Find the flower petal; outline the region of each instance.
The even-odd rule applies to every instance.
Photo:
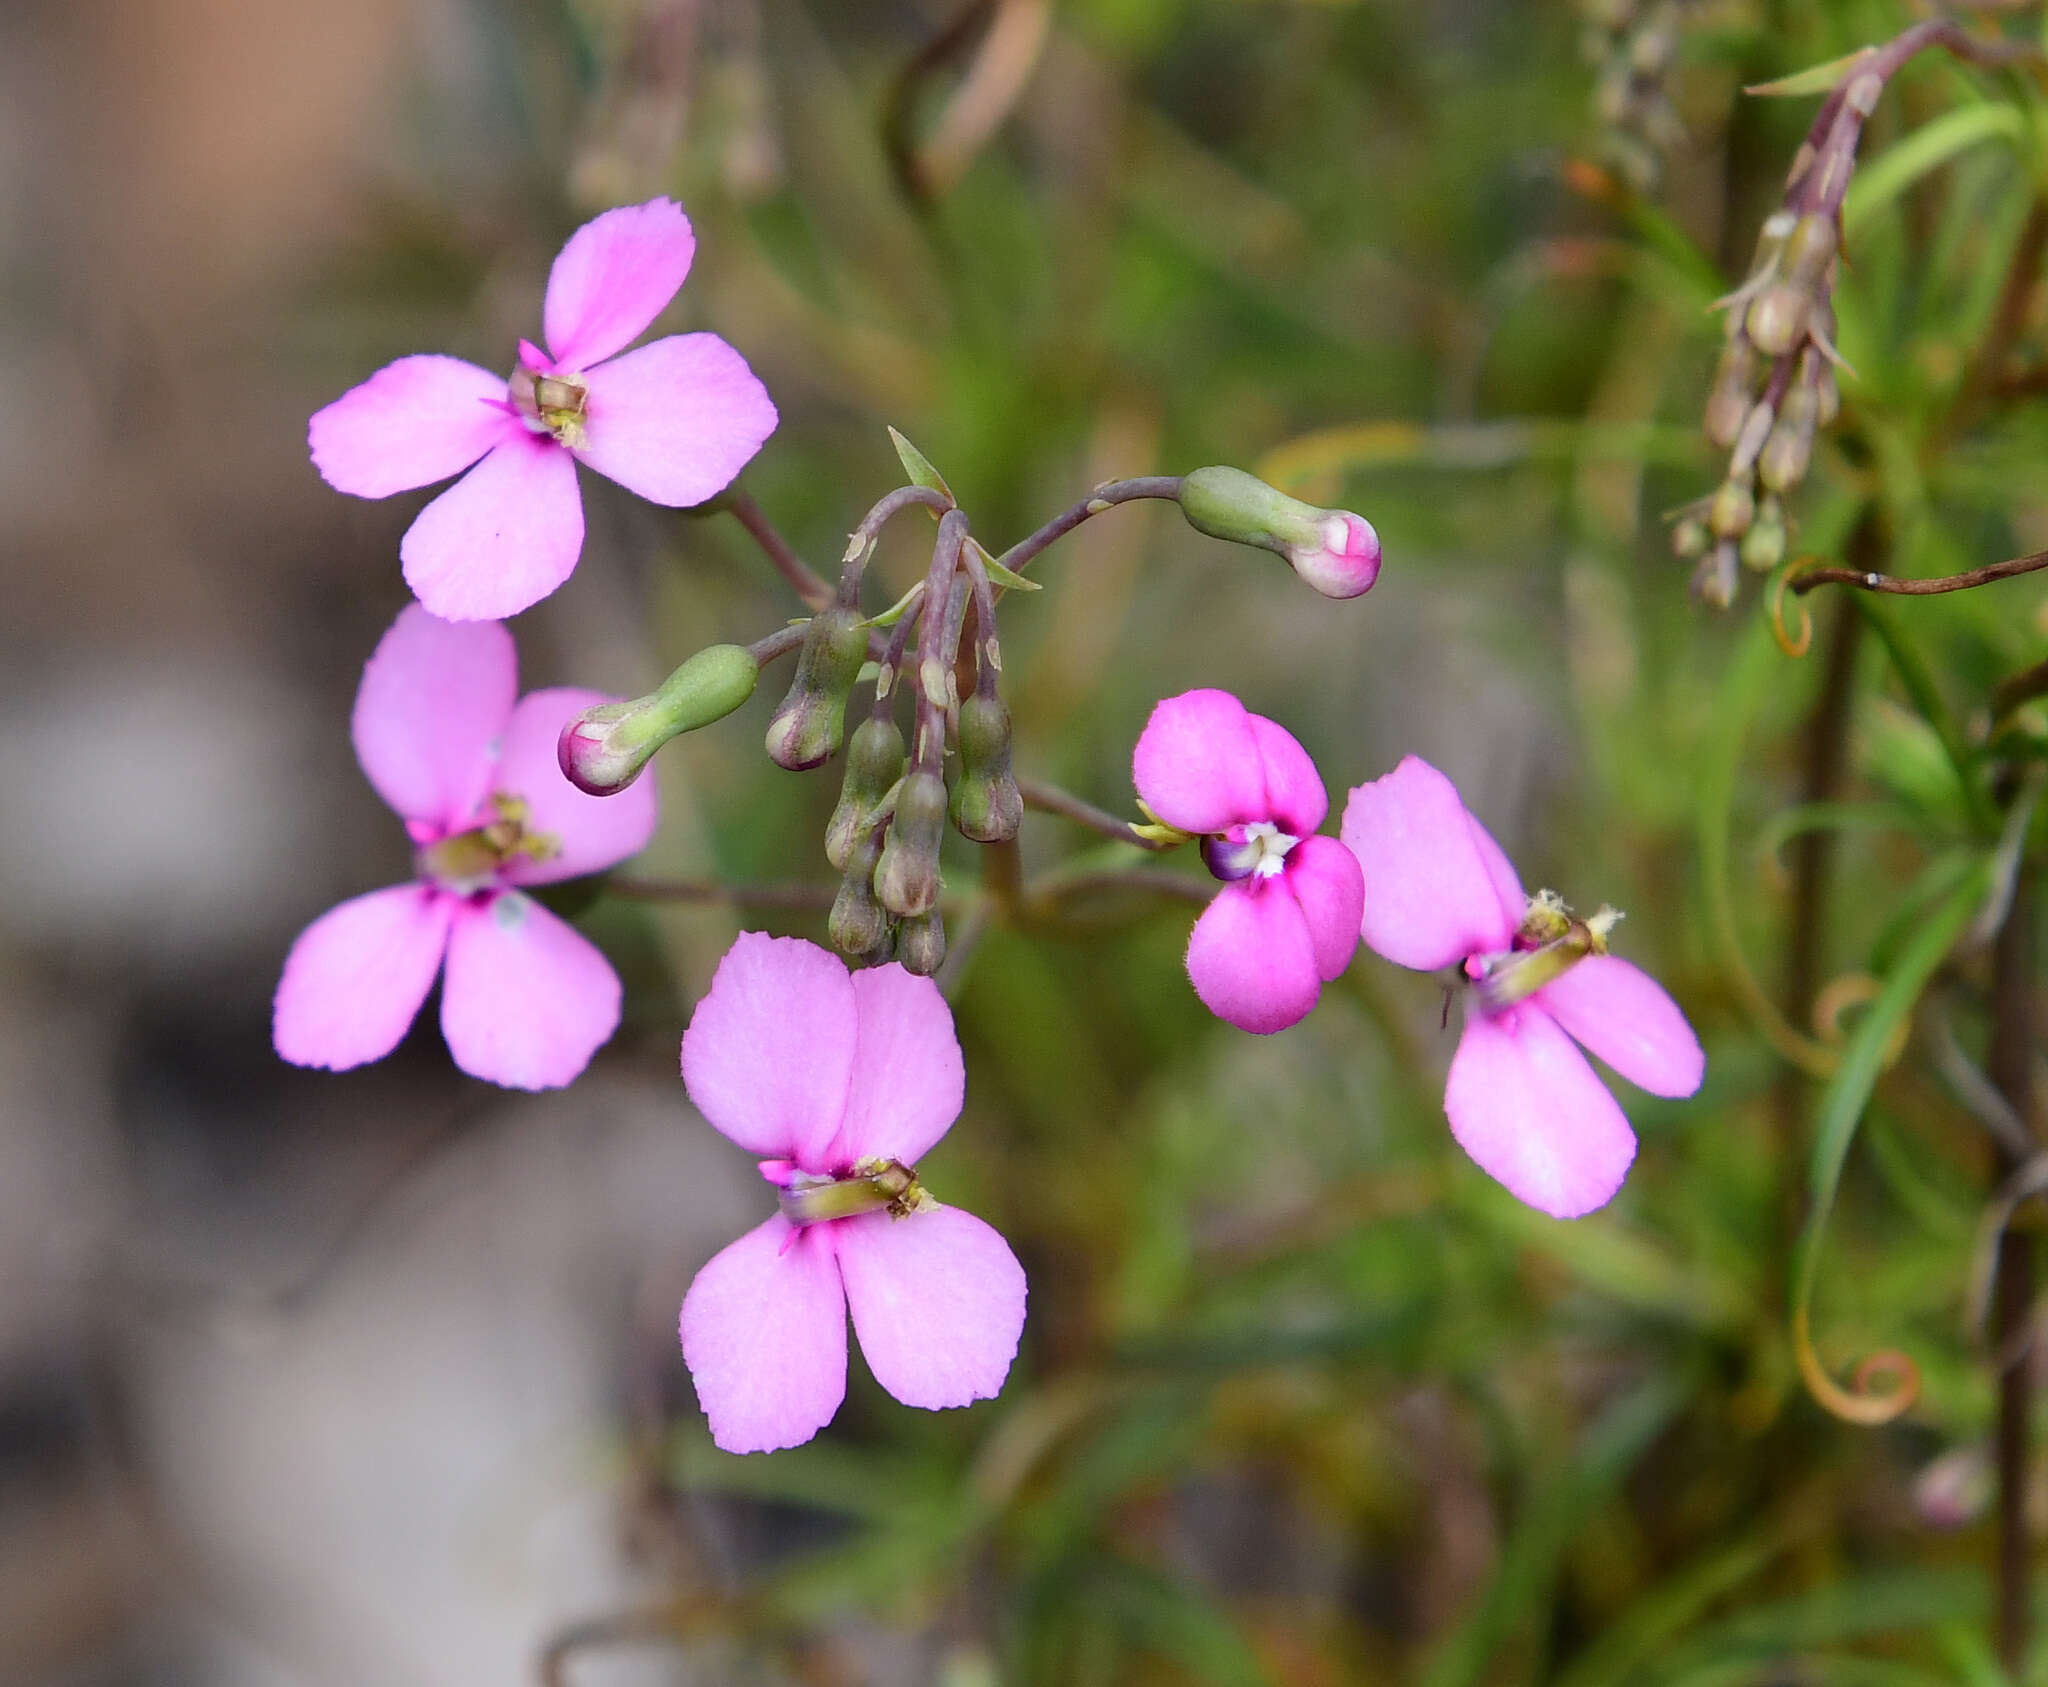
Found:
[[[1365,943],[1386,959],[1417,970],[1434,971],[1474,954],[1508,949],[1521,912],[1518,904],[1512,918],[1502,904],[1500,873],[1513,874],[1503,855],[1466,811],[1453,785],[1441,772],[1415,756],[1407,756],[1389,774],[1351,790],[1341,828],[1342,840],[1358,859],[1368,888],[1361,928]]]
[[[387,1056],[406,1034],[439,971],[454,910],[453,900],[424,885],[410,884],[365,894],[332,908],[302,932],[289,951],[274,1002],[273,1039],[277,1054],[293,1064],[341,1071]]]
[[[448,620],[500,619],[517,613],[553,592],[574,569],[583,543],[584,523],[573,457],[551,439],[521,429],[504,438],[477,466],[423,510],[402,539],[400,553],[406,581],[429,612]]]
[[[1289,852],[1282,876],[1299,905],[1321,980],[1334,980],[1346,969],[1358,945],[1365,890],[1357,860],[1337,838],[1309,835]]]
[[[880,1212],[836,1223],[834,1240],[854,1327],[870,1369],[886,1391],[906,1405],[935,1409],[961,1406],[998,1394],[1014,1361],[1025,1315],[1026,1285],[1023,1271],[1004,1239],[983,1221],[957,1208],[941,1206],[899,1218]]]
[[[397,360],[311,416],[307,434],[312,461],[324,479],[337,490],[367,498],[379,498],[449,478],[471,465],[521,424],[508,410],[506,378],[458,359],[435,355],[415,355]]]
[[[1303,914],[1284,873],[1275,877],[1250,879],[1223,886],[1194,927],[1185,959],[1197,996],[1213,1013],[1246,1031],[1267,1035],[1297,1023],[1313,1008],[1321,991],[1317,957]]]
[[[845,965],[836,956],[804,940],[743,931],[720,962],[710,989],[697,1005],[682,1040],[681,1070],[690,1098],[714,1128],[757,1157],[793,1157],[805,1171],[822,1173],[833,1168],[825,1156],[845,1112],[857,1033],[857,997]]]
[[[944,1135],[959,1115],[964,1097],[964,1065],[950,1009],[931,978],[912,975],[899,964],[892,963],[851,974],[859,1026],[842,1124],[826,1158],[835,1167],[868,1157],[893,1158],[912,1166]]]
[[[660,197],[642,204],[609,210],[582,226],[567,242],[553,264],[545,296],[544,321],[547,343],[559,368],[578,372],[624,348],[642,333],[675,295],[687,275],[694,253],[694,237],[687,218],[677,203]]]
[[[496,622],[453,623],[437,619],[415,603],[402,610],[369,659],[353,707],[351,731],[358,760],[375,790],[401,816],[446,831],[466,826],[489,787],[495,746],[512,712],[517,682],[517,660],[512,634]]]
[[[471,1075],[511,1088],[537,1090],[561,1087],[577,1077],[620,1023],[621,983],[602,953],[568,924],[518,891],[505,891],[462,907],[450,935],[441,1014],[442,1030],[457,1065]]]
[[[1704,1053],[1680,1008],[1654,979],[1627,961],[1611,955],[1589,955],[1533,997],[1576,1040],[1621,1075],[1655,1096],[1680,1097],[1695,1094],[1704,1077]]]
[[[1447,1081],[1445,1104],[1454,1137],[1479,1166],[1525,1203],[1558,1218],[1578,1217],[1602,1206],[1618,1191],[1635,1154],[1635,1137],[1614,1098],[1561,1028],[1541,1009],[1525,1002],[1498,1015],[1470,1012]]]
[[[682,1304],[679,1327],[683,1355],[717,1446],[730,1453],[772,1451],[806,1442],[834,1416],[844,1396],[846,1373],[846,1303],[828,1224],[797,1231],[779,1213],[726,1247],[698,1272]]]
[[[576,455],[591,468],[655,503],[678,508],[701,503],[724,489],[759,450],[777,425],[778,413],[768,394],[740,354],[715,334],[699,333],[661,339],[589,370],[586,433]]]
[[[1262,764],[1265,795],[1265,815],[1278,823],[1282,831],[1303,838],[1317,831],[1327,814],[1328,804],[1325,788],[1309,754],[1287,730],[1267,718],[1252,713],[1248,718]]]
[[[632,784],[614,795],[593,798],[573,786],[561,771],[556,747],[562,725],[581,710],[616,700],[596,692],[573,688],[548,688],[519,699],[506,726],[492,789],[523,799],[527,806],[526,829],[553,839],[559,850],[541,862],[520,858],[505,874],[509,881],[522,884],[550,883],[603,870],[639,852],[650,841],[658,821],[657,783],[651,766]]]
[[[1152,712],[1133,752],[1133,779],[1140,799],[1165,823],[1194,835],[1218,834],[1234,824],[1267,819],[1264,763],[1248,712],[1237,698],[1219,689],[1197,689],[1161,701]]]

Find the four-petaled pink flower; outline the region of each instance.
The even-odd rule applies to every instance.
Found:
[[[351,723],[356,754],[373,787],[402,818],[418,850],[418,881],[345,901],[313,923],[293,943],[275,999],[274,1044],[293,1063],[340,1070],[380,1059],[401,1040],[446,960],[441,1026],[457,1066],[477,1077],[522,1090],[558,1087],[575,1078],[619,1024],[621,987],[611,967],[594,945],[518,889],[599,871],[641,850],[655,829],[658,804],[651,779],[602,800],[583,795],[560,773],[555,745],[563,720],[606,698],[581,689],[542,689],[516,701],[516,656],[510,631],[498,623],[448,623],[409,605],[387,631],[365,668]]]
[[[1653,1095],[1690,1096],[1702,1083],[1705,1056],[1682,1012],[1657,983],[1631,964],[1604,952],[1611,911],[1579,921],[1549,892],[1527,900],[1511,863],[1440,771],[1411,755],[1384,777],[1352,790],[1342,823],[1342,839],[1371,874],[1372,888],[1361,926],[1365,944],[1396,964],[1429,972],[1459,964],[1469,985],[1465,1024],[1448,1076],[1445,1105],[1454,1136],[1478,1165],[1526,1204],[1560,1218],[1578,1217],[1605,1204],[1618,1191],[1635,1153],[1635,1138],[1620,1108],[1573,1041]]]
[[[1294,738],[1276,723],[1249,712],[1230,693],[1204,688],[1158,703],[1134,750],[1133,777],[1142,802],[1164,823],[1203,839],[1204,860],[1224,886],[1193,928],[1185,962],[1199,999],[1216,1014],[1248,1032],[1271,1033],[1295,1024],[1315,1006],[1322,984],[1341,975],[1356,948],[1365,890],[1358,862],[1337,839],[1313,835],[1327,814],[1327,795],[1311,759]]]
[[[727,487],[777,425],[776,407],[739,353],[713,333],[666,337],[615,357],[649,326],[680,288],[695,252],[691,228],[679,205],[658,199],[604,213],[574,233],[553,264],[545,297],[544,326],[550,354],[523,340],[510,379],[452,357],[422,354],[397,360],[313,416],[308,431],[312,460],[329,484],[346,493],[377,499],[470,471],[423,510],[404,536],[400,553],[406,580],[427,610],[446,620],[494,619],[514,615],[555,590],[576,567],[585,531],[575,463],[579,461],[654,503],[679,507],[700,503]]]
[[[783,1209],[714,1256],[695,1277],[680,1312],[682,1350],[718,1446],[732,1452],[769,1451],[807,1441],[833,1417],[845,1393],[847,1308],[876,1381],[901,1402],[933,1410],[996,1395],[1016,1353],[1026,1305],[1024,1273],[1002,1237],[977,1217],[933,1202],[916,1180],[915,1162],[943,1137],[962,1106],[965,1074],[949,1010],[933,983],[893,963],[851,973],[837,957],[801,939],[743,933],[724,958],[682,1041],[681,1064],[690,1097],[711,1124],[762,1162]]]

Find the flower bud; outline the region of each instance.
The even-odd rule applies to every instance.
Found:
[[[1326,597],[1341,599],[1361,595],[1376,581],[1381,565],[1381,547],[1372,524],[1352,512],[1325,510],[1294,499],[1243,471],[1221,465],[1196,470],[1182,478],[1179,501],[1189,525],[1210,536],[1267,549],[1286,557],[1304,582]]]
[[[926,914],[904,919],[898,927],[894,958],[910,973],[929,977],[937,972],[946,954],[946,937],[940,912],[935,908]]]
[[[716,721],[736,709],[752,695],[758,678],[758,664],[747,648],[719,644],[698,652],[675,670],[655,693],[632,701],[595,706],[568,720],[558,739],[558,762],[565,777],[581,791],[594,796],[612,795],[631,784],[658,749],[674,737]]]
[[[920,769],[909,773],[903,781],[874,876],[875,893],[885,909],[903,919],[925,913],[936,904],[940,882],[939,851],[949,803],[944,781],[937,773]]]
[[[1759,504],[1755,520],[1742,537],[1739,556],[1745,567],[1758,572],[1769,572],[1783,560],[1787,544],[1787,531],[1781,504],[1775,496],[1767,494]]]
[[[1731,476],[1715,493],[1709,506],[1708,524],[1716,539],[1729,540],[1739,539],[1754,518],[1755,503],[1753,491],[1747,481]]]
[[[1702,559],[1692,578],[1691,590],[1695,598],[1713,608],[1726,609],[1734,602],[1739,574],[1739,558],[1736,544],[1724,540]]]
[[[1834,216],[1810,211],[1798,218],[1786,242],[1783,258],[1783,270],[1789,282],[1810,292],[1817,287],[1837,250],[1838,234]]]
[[[770,721],[766,741],[769,756],[779,765],[796,772],[820,765],[839,750],[848,698],[867,654],[867,632],[858,610],[834,604],[812,616],[790,689]]]
[[[1749,304],[1744,325],[1748,336],[1765,355],[1775,357],[1787,354],[1798,344],[1806,330],[1813,297],[1805,287],[1779,280],[1764,288]]]
[[[836,869],[847,870],[856,839],[875,822],[875,810],[903,773],[906,757],[905,738],[891,716],[872,716],[854,731],[848,744],[846,768],[840,797],[825,832],[826,857]]]
[[[1757,465],[1758,477],[1766,488],[1774,492],[1788,491],[1803,479],[1809,466],[1821,399],[1816,387],[1797,385],[1786,393],[1778,420],[1764,446]]]
[[[1750,409],[1732,449],[1729,470],[1731,476],[1746,476],[1753,467],[1776,419],[1776,413],[1767,401],[1759,401]]]
[[[1012,771],[1012,746],[1010,714],[999,697],[973,694],[959,704],[957,741],[960,761],[948,808],[954,827],[971,840],[984,843],[1004,842],[1016,836],[1022,822],[1023,800]]]
[[[875,825],[855,836],[849,847],[844,879],[828,918],[828,937],[836,949],[849,956],[865,956],[880,947],[888,937],[888,916],[875,897],[872,881],[883,847],[883,827]]]
[[[1720,357],[1705,414],[1704,427],[1710,442],[1723,450],[1733,446],[1750,412],[1758,362],[1756,349],[1748,339],[1737,334],[1728,341]]]
[[[1687,515],[1679,520],[1673,528],[1672,543],[1674,553],[1680,560],[1693,560],[1705,555],[1709,542],[1709,532],[1704,522],[1698,515]]]

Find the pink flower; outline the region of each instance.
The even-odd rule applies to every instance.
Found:
[[[931,1410],[964,1405],[999,1392],[1017,1349],[1025,1308],[1024,1274],[1004,1240],[980,1219],[934,1202],[917,1181],[913,1164],[943,1137],[962,1105],[965,1073],[949,1010],[933,983],[892,964],[850,973],[837,957],[803,940],[743,932],[722,961],[682,1040],[682,1072],[691,1098],[713,1127],[762,1160],[762,1174],[779,1186],[779,1212],[713,1257],[695,1277],[680,1311],[681,1346],[717,1445],[730,1452],[769,1451],[807,1441],[835,1415],[845,1389],[847,1308],[873,1376],[899,1401]]]
[[[726,488],[774,429],[778,415],[764,388],[735,349],[708,332],[663,338],[615,357],[651,324],[681,286],[693,258],[694,238],[682,208],[665,198],[604,213],[575,232],[555,261],[545,296],[544,325],[552,356],[524,340],[510,379],[452,357],[416,354],[391,364],[311,417],[308,440],[314,463],[330,486],[375,499],[469,472],[420,512],[400,546],[405,578],[428,611],[450,621],[513,616],[555,590],[575,568],[585,533],[575,463],[582,463],[654,503],[680,507],[700,503]]]
[[[516,701],[516,658],[511,633],[498,623],[451,624],[408,605],[367,662],[351,720],[356,756],[374,788],[401,817],[418,849],[418,880],[345,901],[309,926],[292,945],[274,1003],[274,1045],[284,1060],[339,1071],[382,1058],[402,1039],[446,960],[440,1022],[451,1053],[464,1072],[511,1088],[552,1089],[575,1078],[618,1025],[621,993],[618,978],[597,948],[519,889],[600,871],[640,850],[658,819],[654,787],[646,780],[609,799],[587,797],[568,783],[557,765],[556,739],[564,719],[606,698],[577,688],[536,691]]]
[[[1458,964],[1470,985],[1464,1028],[1448,1076],[1445,1103],[1453,1134],[1473,1160],[1523,1202],[1559,1218],[1579,1217],[1605,1204],[1617,1192],[1634,1157],[1635,1137],[1613,1097],[1573,1041],[1653,1095],[1691,1096],[1704,1078],[1704,1053],[1680,1009],[1653,979],[1605,950],[1612,910],[1578,921],[1551,892],[1526,899],[1511,863],[1440,771],[1410,755],[1385,777],[1352,790],[1341,827],[1343,840],[1372,873],[1373,893],[1362,920],[1363,941],[1380,955],[1403,966],[1430,972]]]
[[[1360,596],[1376,582],[1382,563],[1382,549],[1374,527],[1365,518],[1349,511],[1325,511],[1314,543],[1290,546],[1287,554],[1299,577],[1322,595],[1339,600]]]
[[[1271,1034],[1296,1023],[1315,1006],[1322,983],[1340,976],[1354,952],[1365,893],[1359,864],[1337,839],[1313,835],[1327,814],[1327,794],[1312,762],[1297,741],[1276,723],[1248,712],[1230,693],[1205,688],[1157,704],[1134,750],[1133,779],[1143,803],[1164,823],[1202,839],[1204,859],[1224,885],[1192,931],[1185,962],[1197,995],[1211,1011],[1246,1031]]]

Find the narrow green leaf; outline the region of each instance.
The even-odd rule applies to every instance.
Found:
[[[1827,93],[1840,83],[1847,72],[1870,49],[1860,48],[1850,53],[1774,80],[1745,87],[1744,92],[1752,97],[1796,97]]]
[[[1011,590],[1037,591],[1042,589],[1042,583],[1023,576],[1003,565],[977,540],[970,537],[969,543],[980,558],[992,584],[1002,589]]]
[[[1987,140],[1998,139],[2016,146],[2025,134],[2025,119],[2013,106],[1989,102],[1953,109],[1916,130],[1856,171],[1845,197],[1842,214],[1845,239],[1852,238],[1863,223],[1936,168]]]
[[[949,486],[929,460],[898,430],[890,426],[888,431],[908,479],[914,484],[938,492],[951,502],[958,503]]]

